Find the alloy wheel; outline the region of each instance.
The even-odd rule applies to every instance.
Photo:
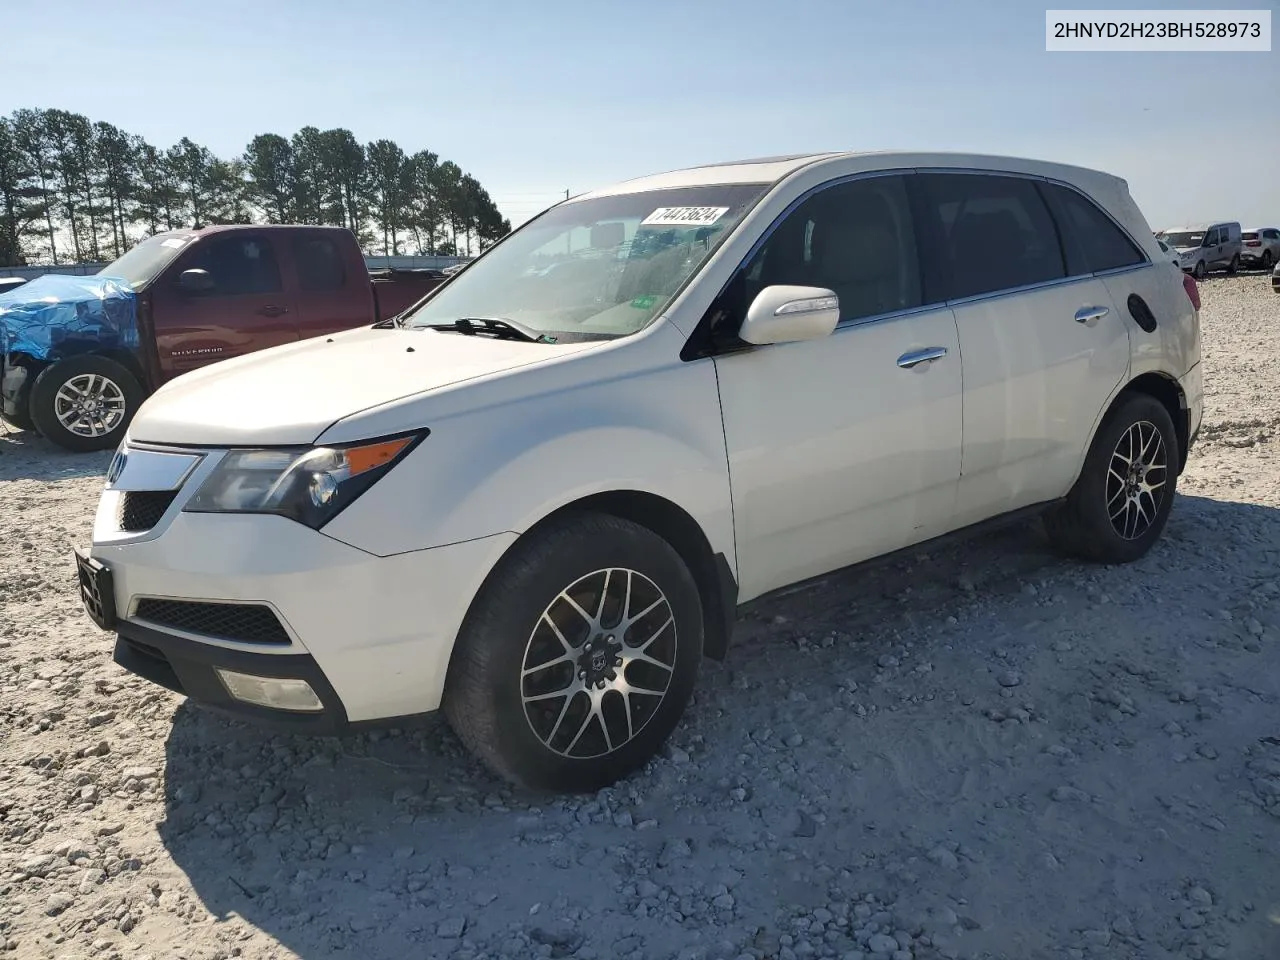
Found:
[[[1111,456],[1106,485],[1107,509],[1112,528],[1124,540],[1135,540],[1143,536],[1155,521],[1164,500],[1168,466],[1167,453],[1160,430],[1150,421],[1143,420],[1134,423],[1122,434]]]
[[[72,434],[87,438],[103,437],[119,427],[127,413],[127,404],[123,390],[115,381],[101,374],[87,373],[71,377],[58,390],[54,400],[54,413],[60,424]]]
[[[570,759],[589,759],[611,754],[630,742],[654,716],[666,695],[675,672],[678,640],[672,605],[661,589],[644,574],[623,567],[593,571],[562,590],[544,610],[529,637],[521,667],[521,700],[527,722],[540,741],[551,751]]]

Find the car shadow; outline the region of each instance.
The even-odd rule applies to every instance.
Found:
[[[614,956],[618,937],[645,956],[667,956],[700,943],[706,956],[735,953],[640,902],[650,878],[680,894],[681,872],[733,882],[741,938],[773,922],[778,908],[825,905],[827,884],[791,873],[797,861],[825,864],[827,880],[841,867],[862,863],[866,884],[883,869],[868,851],[895,840],[863,823],[886,816],[931,836],[946,836],[956,818],[986,817],[991,796],[977,796],[968,807],[935,784],[869,775],[885,749],[878,736],[898,738],[902,750],[936,751],[947,732],[882,711],[837,749],[829,737],[791,735],[840,709],[831,729],[844,731],[851,690],[882,685],[887,658],[908,636],[934,663],[952,688],[991,674],[991,645],[1036,644],[1036,637],[991,637],[953,648],[946,638],[957,622],[1051,624],[1058,592],[1094,597],[1133,591],[1142,601],[1114,626],[1155,647],[1176,642],[1170,630],[1146,635],[1139,624],[1146,609],[1193,609],[1213,618],[1224,594],[1280,566],[1280,509],[1180,494],[1164,538],[1142,562],[1122,567],[1091,567],[1063,560],[1050,551],[1037,524],[1012,527],[938,550],[923,548],[889,564],[845,571],[743,609],[727,662],[708,663],[674,748],[632,778],[594,796],[562,798],[526,793],[497,780],[468,756],[442,721],[409,731],[320,739],[271,735],[182,702],[166,743],[165,812],[158,836],[207,909],[218,918],[239,917],[304,959],[356,952],[360,957],[446,956],[470,943],[473,955]],[[1021,862],[982,864],[993,889],[1070,905],[1079,889],[1100,889],[1111,881],[1110,859],[1098,855],[1092,867],[1026,880]],[[787,742],[787,761],[805,786],[734,774],[770,737]],[[818,835],[796,812],[822,779],[850,824]],[[1111,824],[1105,839],[1158,863],[1148,833]],[[1250,838],[1210,834],[1225,856],[1246,857]],[[1227,897],[1230,876],[1213,876],[1214,865],[1179,863],[1182,875],[1209,876]],[[1280,876],[1249,896],[1260,903],[1280,901]],[[671,841],[695,837],[678,863],[664,861]],[[1272,678],[1260,692],[1280,698],[1280,681]],[[1091,664],[1114,651],[1081,649]],[[1024,942],[1027,956],[1058,945]],[[1083,632],[1075,642],[1086,648],[1102,635]],[[951,724],[979,722],[939,711]],[[975,758],[963,782],[984,763]]]
[[[86,453],[75,453],[62,449],[35,432],[22,430],[0,419],[0,482],[36,478],[43,480],[77,478],[104,475],[113,454],[111,450]]]

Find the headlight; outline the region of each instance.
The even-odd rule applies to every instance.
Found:
[[[386,473],[426,436],[425,432],[351,445],[320,447],[233,450],[227,454],[184,507],[184,512],[279,514],[318,530]]]

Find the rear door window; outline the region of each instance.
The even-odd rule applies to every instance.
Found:
[[[926,270],[937,273],[936,283],[927,284],[929,290],[941,289],[949,300],[987,294],[1060,279],[1067,275],[1057,229],[1033,179],[994,174],[921,173],[917,177],[922,213],[935,250],[925,258]]]
[[[300,235],[294,238],[292,248],[301,292],[317,292],[341,289],[346,283],[345,268],[341,252],[336,242],[329,237]]]
[[[1058,184],[1045,183],[1040,186],[1045,192],[1062,233],[1068,271],[1073,276],[1133,266],[1144,263],[1146,258],[1137,246],[1098,206],[1075,190]]]

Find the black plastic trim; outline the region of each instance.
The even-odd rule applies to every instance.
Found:
[[[718,609],[714,611],[718,629],[717,634],[706,638],[704,653],[709,658],[721,661],[725,658],[735,627],[737,616],[738,585],[726,556],[722,553],[715,553],[713,560],[715,567],[718,598]]]
[[[884,564],[894,563],[923,551],[929,551],[948,546],[1016,524],[1033,520],[1056,508],[1065,502],[1065,497],[1023,507],[893,551],[817,575],[798,582],[781,586],[751,599],[743,604],[743,608],[749,608],[817,585],[831,577],[857,570],[874,568]]]
[[[414,727],[434,717],[434,712],[350,722],[340,698],[311,654],[272,654],[241,651],[182,638],[126,620],[117,624],[117,638],[113,658],[116,664],[143,678],[189,698],[194,704],[225,716],[278,732],[308,735],[343,736],[374,729],[394,729]],[[308,713],[274,710],[240,702],[231,697],[214,671],[215,666],[259,676],[305,679],[323,704],[323,711]]]

